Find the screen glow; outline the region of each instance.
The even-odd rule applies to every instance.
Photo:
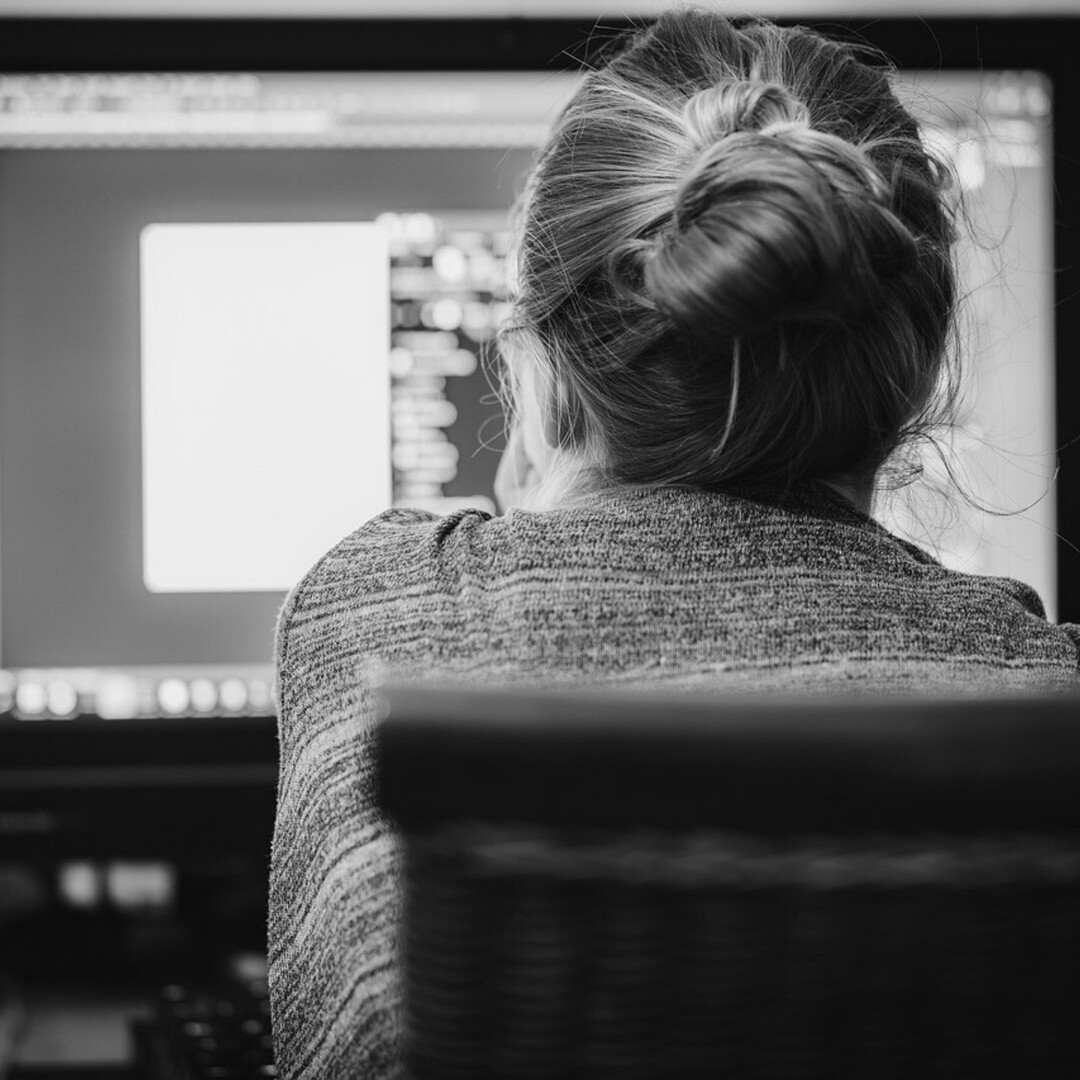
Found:
[[[327,224],[151,224],[141,232],[141,258],[144,581],[152,592],[268,591],[289,589],[324,551],[366,519],[390,505],[388,246],[383,231],[370,223]]]

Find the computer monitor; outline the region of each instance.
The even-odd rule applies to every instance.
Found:
[[[133,767],[153,757],[169,729],[211,740],[227,723],[262,722],[253,757],[272,765],[270,660],[275,616],[287,589],[329,545],[391,501],[445,510],[468,504],[489,507],[504,423],[484,365],[504,314],[508,211],[546,129],[608,31],[570,20],[95,19],[4,19],[0,51],[0,724],[30,723],[60,747],[62,731],[137,730]],[[963,256],[972,412],[954,440],[954,465],[979,508],[918,493],[881,504],[882,518],[964,570],[1013,575],[1032,583],[1057,617],[1080,619],[1077,487],[1064,446],[1080,436],[1080,421],[1063,402],[1080,400],[1065,344],[1076,332],[1078,171],[1080,127],[1071,57],[1080,38],[1076,19],[1042,23],[883,19],[853,28],[904,68],[903,87],[931,139],[954,162],[978,240]],[[208,740],[206,758],[190,761],[203,778],[214,757]],[[247,726],[228,765],[239,767]]]
[[[364,521],[394,503],[446,512],[468,504],[493,510],[492,483],[504,429],[488,370],[490,348],[506,310],[507,211],[533,153],[575,77],[567,73],[450,72],[0,75],[0,431],[0,659],[17,674],[13,706],[18,715],[208,713],[266,709],[274,619],[286,592],[327,549]]]

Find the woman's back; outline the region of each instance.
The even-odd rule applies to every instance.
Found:
[[[807,484],[780,500],[763,492],[709,493],[687,488],[623,491],[573,509],[511,512],[498,519],[474,512],[447,519],[395,510],[365,525],[331,552],[295,590],[283,614],[279,638],[282,772],[271,891],[271,990],[282,1075],[393,1075],[398,1047],[397,846],[374,808],[370,737],[376,718],[373,685],[386,674],[496,682],[642,685],[735,692],[996,693],[1080,689],[1080,628],[1050,626],[1033,591],[1016,582],[957,574],[894,538],[827,488]]]
[[[950,572],[918,548],[900,541],[827,488],[808,484],[783,496],[747,488],[715,494],[687,488],[629,490],[601,496],[585,506],[543,511],[512,510],[500,518],[472,511],[441,519],[410,511],[391,511],[365,526],[334,550],[300,588],[281,632],[308,665],[318,656],[320,680],[331,649],[341,649],[340,660],[409,666],[415,676],[424,664],[493,680],[548,679],[562,674],[634,679],[689,677],[757,691],[775,686],[863,682],[925,691],[931,669],[940,669],[936,686],[960,690],[1027,688],[1044,676],[1052,683],[1077,678],[1076,646],[1062,630],[1047,624],[1036,593],[1020,582]]]

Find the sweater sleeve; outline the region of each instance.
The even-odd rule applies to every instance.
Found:
[[[431,585],[430,556],[433,519],[428,515],[393,510],[371,521],[327,554],[291,593],[280,614],[276,640],[276,677],[280,764],[277,810],[271,858],[268,930],[270,996],[278,1069],[283,1078],[363,1076],[372,1080],[399,1075],[400,995],[396,957],[398,847],[394,835],[374,806],[372,746],[377,710],[375,683],[383,641],[395,623],[394,611],[410,582]]]

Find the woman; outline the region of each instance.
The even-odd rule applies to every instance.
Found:
[[[683,12],[663,17],[590,77],[562,114],[534,170],[520,208],[515,317],[506,339],[517,427],[499,477],[506,514],[389,512],[364,525],[329,553],[292,593],[282,613],[278,639],[281,775],[270,897],[271,991],[279,1065],[283,1076],[392,1076],[398,1063],[397,890],[395,841],[371,806],[373,687],[383,670],[477,680],[641,684],[737,691],[1005,692],[1078,687],[1079,628],[1048,625],[1037,595],[1018,582],[957,574],[883,530],[868,514],[882,465],[936,417],[955,309],[954,232],[944,178],[881,70],[862,63],[849,48],[807,31]]]

